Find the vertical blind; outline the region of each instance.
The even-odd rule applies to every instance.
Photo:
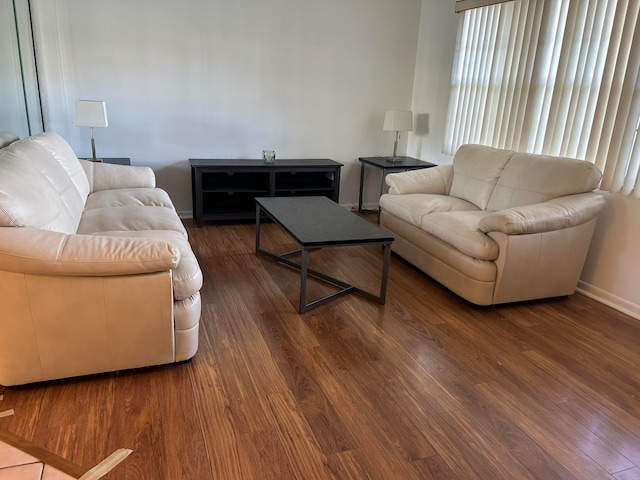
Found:
[[[464,11],[470,9],[477,8],[485,6],[512,0],[456,0],[455,7],[455,11],[456,13]]]
[[[501,148],[586,159],[596,164],[604,173],[601,189],[640,197],[640,139],[638,135],[640,116],[640,33],[639,20],[640,0],[517,0],[462,12],[460,17],[444,146],[444,153],[453,154],[462,143],[479,143]]]

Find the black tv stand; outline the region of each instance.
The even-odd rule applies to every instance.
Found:
[[[277,159],[273,164],[266,164],[262,160],[248,159],[189,159],[191,167],[193,215],[198,227],[202,227],[205,221],[228,221],[255,220],[255,197],[278,196],[325,196],[338,203],[340,180],[340,171],[342,164],[329,159]]]

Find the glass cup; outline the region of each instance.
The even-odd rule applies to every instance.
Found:
[[[270,164],[274,163],[276,155],[276,152],[273,150],[262,150],[262,156],[264,163]]]

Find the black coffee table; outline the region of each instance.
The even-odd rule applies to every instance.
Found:
[[[302,313],[345,294],[353,292],[380,303],[385,304],[390,254],[390,248],[394,238],[391,234],[352,213],[326,197],[313,196],[309,197],[256,197],[256,253],[264,255],[301,271],[301,278],[299,312]],[[361,245],[366,244],[382,244],[384,254],[380,290],[378,295],[366,291],[323,273],[308,268],[308,255],[310,250],[326,247]],[[260,218],[262,212],[281,227],[300,245],[300,249],[279,255],[263,250],[260,246]],[[309,275],[341,288],[341,290],[311,302],[306,303],[306,284]],[[296,263],[288,258],[296,254],[301,254],[301,263]]]

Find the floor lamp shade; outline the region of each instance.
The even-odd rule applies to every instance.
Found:
[[[393,155],[391,158],[392,161],[397,158],[397,148],[400,131],[409,131],[413,130],[413,116],[412,111],[386,111],[385,114],[383,126],[383,131],[395,131],[396,135],[394,144]]]
[[[92,160],[96,162],[95,142],[93,132],[93,128],[106,128],[108,125],[108,121],[106,109],[106,104],[104,101],[86,100],[76,100],[75,119],[75,125],[81,127],[90,127],[90,133],[92,153]]]

